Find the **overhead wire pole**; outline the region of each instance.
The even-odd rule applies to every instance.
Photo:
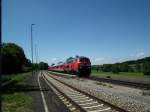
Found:
[[[38,56],[37,51],[37,45],[35,43],[35,53],[36,65],[36,70],[38,70],[38,60],[37,57],[38,59],[37,54]]]
[[[35,53],[36,65],[37,63],[37,45],[35,43]]]
[[[38,49],[37,50],[37,62],[39,66],[39,60]],[[40,70],[40,68],[37,69]]]
[[[33,75],[33,67],[34,69],[33,60],[33,34],[32,33],[33,29],[32,28],[34,24],[31,24],[31,51],[32,63],[32,77]]]
[[[38,70],[40,70],[39,65],[39,60],[38,53],[38,49],[36,49],[36,53],[37,59],[36,57],[38,65]]]
[[[38,48],[37,50],[37,63],[39,63],[39,60],[38,57],[39,59],[38,54]]]
[[[37,54],[36,53],[37,59],[36,57],[38,65],[38,69],[39,71],[39,66],[38,55],[38,48],[36,52]]]

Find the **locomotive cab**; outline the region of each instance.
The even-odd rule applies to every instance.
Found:
[[[78,60],[78,75],[81,76],[89,76],[91,73],[91,64],[90,60],[86,57],[79,57]]]

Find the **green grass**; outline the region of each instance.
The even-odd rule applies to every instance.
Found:
[[[21,73],[8,75],[2,75],[1,79],[2,78],[1,80],[8,80],[21,81],[25,79],[26,77],[27,79],[27,76],[31,75],[31,72],[27,72],[29,73]]]
[[[120,72],[119,74],[115,74],[111,72],[105,72],[99,71],[97,72],[96,70],[92,70],[92,71],[91,75],[94,76],[105,78],[108,78],[106,77],[110,76],[110,78],[115,79],[124,80],[131,81],[142,82],[146,83],[150,83],[150,76],[144,75],[143,73],[139,73],[127,72]]]
[[[10,80],[14,80],[15,82],[15,84],[12,84],[6,88],[5,87],[2,91],[2,112],[33,112],[32,109],[32,97],[27,95],[27,94],[24,93],[24,91],[19,91],[19,88],[16,87],[20,86],[18,87],[25,87],[23,88],[27,87],[23,85],[25,85],[23,81],[31,75],[31,73],[22,73],[20,74],[6,75],[2,77]]]
[[[32,112],[31,107],[32,102],[32,98],[31,97],[26,95],[23,93],[12,93],[14,94],[10,94],[2,95],[2,112]]]
[[[113,88],[113,86],[107,83],[99,82],[94,83],[101,86],[107,86],[105,87]]]

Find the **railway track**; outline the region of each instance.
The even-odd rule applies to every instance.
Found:
[[[145,83],[135,82],[128,81],[118,80],[107,78],[103,78],[91,76],[92,77],[87,78],[89,79],[99,81],[101,81],[114,84],[122,85],[130,87],[138,88],[143,89],[150,89],[150,84]]]
[[[129,81],[119,80],[108,78],[103,78],[92,76],[88,77],[87,79],[98,81],[101,81],[114,84],[126,86],[131,87],[142,89],[150,89],[150,84],[146,83],[138,82],[133,82]],[[62,74],[64,75],[62,76],[65,77],[70,77],[75,78],[75,76],[71,75],[72,76],[66,75],[63,74],[64,73],[60,73],[52,72],[53,74],[58,75]]]
[[[42,72],[42,76],[46,82],[53,90],[64,103],[69,109],[70,107],[70,111],[79,112],[127,112],[127,111],[113,105],[96,98],[96,97],[90,95],[75,88],[71,87],[71,86],[64,83],[58,80],[51,75],[46,73],[47,72]]]

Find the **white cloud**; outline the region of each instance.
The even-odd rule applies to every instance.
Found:
[[[103,58],[97,58],[93,61],[103,61],[105,59]]]
[[[56,58],[52,58],[51,61],[54,62],[58,59]]]
[[[93,65],[99,64],[103,64],[105,62],[105,58],[101,57],[93,59],[91,61]]]
[[[49,64],[54,63],[56,64],[61,61],[62,62],[64,62],[64,59],[60,58],[51,58],[49,62]]]
[[[141,57],[145,56],[145,53],[144,52],[140,52],[136,54],[136,57]]]
[[[126,59],[120,58],[115,58],[117,57],[113,58],[112,57],[110,58],[111,57],[104,58],[100,57],[102,58],[96,58],[91,60],[92,65],[98,65],[107,64],[111,64],[119,62],[122,62]]]

